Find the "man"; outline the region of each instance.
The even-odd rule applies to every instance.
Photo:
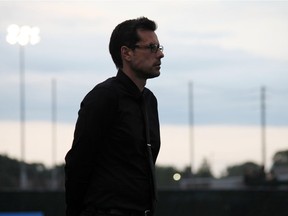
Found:
[[[125,21],[116,26],[110,38],[109,51],[118,70],[117,75],[99,84],[86,95],[81,104],[75,129],[72,147],[65,157],[66,163],[65,169],[66,179],[66,201],[67,205],[66,216],[98,216],[102,215],[137,216],[145,216],[152,215],[156,196],[154,166],[160,147],[159,121],[158,119],[157,100],[151,91],[145,88],[146,80],[160,75],[161,60],[164,56],[155,31],[157,27],[154,21],[143,17]]]

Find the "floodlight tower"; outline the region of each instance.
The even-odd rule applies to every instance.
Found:
[[[18,43],[20,48],[19,56],[19,60],[20,79],[19,83],[20,95],[20,146],[21,150],[20,185],[21,189],[27,189],[27,178],[25,162],[25,63],[24,65],[25,60],[25,56],[24,47],[29,44],[34,45],[40,42],[40,36],[39,38],[40,29],[37,27],[31,27],[26,25],[22,26],[19,26],[15,24],[11,24],[7,29],[8,33],[6,39],[8,43],[13,45]]]

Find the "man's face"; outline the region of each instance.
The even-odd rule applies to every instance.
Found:
[[[151,51],[150,47],[148,46],[159,45],[159,42],[157,36],[154,31],[142,30],[138,30],[138,34],[140,38],[140,40],[136,45],[135,51],[134,49],[133,51],[133,55],[130,64],[131,69],[132,69],[139,78],[146,79],[157,77],[160,75],[160,70],[161,60],[164,56],[163,52],[158,49],[155,49],[156,52]]]

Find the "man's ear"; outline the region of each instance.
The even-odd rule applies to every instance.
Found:
[[[121,49],[121,55],[123,60],[127,61],[131,61],[132,51],[131,49],[126,46],[122,46]]]

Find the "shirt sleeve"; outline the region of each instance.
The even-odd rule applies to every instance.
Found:
[[[65,173],[66,205],[66,216],[79,216],[84,207],[85,207],[83,202],[89,185],[89,180],[93,169],[97,160],[97,154],[101,153],[101,143],[109,126],[113,120],[117,109],[117,98],[115,93],[110,88],[104,87],[96,87],[90,92],[89,92],[82,102],[78,113],[78,117],[74,133],[74,137],[72,147],[67,154],[65,158]]]

